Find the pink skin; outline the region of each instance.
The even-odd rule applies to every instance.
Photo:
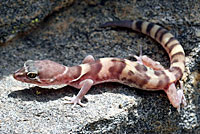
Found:
[[[31,66],[38,74],[37,78],[31,79],[27,76],[27,71],[29,67],[25,65],[22,69],[16,71],[13,76],[16,80],[28,83],[36,84],[40,86],[56,85],[65,84],[70,85],[76,88],[80,88],[80,90],[77,96],[72,98],[68,98],[69,102],[68,100],[67,103],[71,103],[75,105],[78,104],[82,106],[85,104],[81,103],[81,100],[85,94],[86,94],[93,84],[94,83],[92,79],[86,79],[82,81],[77,85],[75,85],[71,84],[71,81],[75,80],[69,76],[71,75],[69,74],[66,75],[67,72],[64,71],[69,67],[67,67],[52,61],[46,60],[42,60],[44,61],[38,61],[32,62],[34,61],[26,61],[29,63],[30,62],[30,68]],[[93,62],[95,61],[93,56],[89,55],[83,60],[83,62],[84,64]],[[57,81],[50,81],[53,79],[57,79]],[[64,76],[64,80],[63,78]]]
[[[83,80],[78,83],[78,85],[73,83],[74,79],[72,78],[71,77],[71,73],[65,70],[70,68],[65,66],[64,66],[55,62],[47,60],[42,60],[44,61],[36,61],[32,62],[34,63],[33,65],[31,61],[29,66],[25,66],[21,69],[16,72],[13,76],[15,79],[23,82],[36,84],[41,86],[52,85],[66,84],[80,89],[80,90],[77,96],[70,98],[66,98],[68,99],[67,103],[70,103],[75,105],[78,104],[82,106],[85,106],[85,104],[81,103],[81,100],[91,87],[91,86],[96,84],[92,79],[88,78]],[[175,85],[175,83],[170,83],[172,84],[169,84],[168,88],[163,90],[167,93],[169,99],[173,106],[177,108],[179,112],[180,106],[180,104],[186,105],[185,97],[184,96],[182,90],[177,91]],[[135,56],[137,60],[139,63],[151,68],[155,70],[164,70],[164,67],[157,62],[154,61],[146,56],[141,56],[139,57]],[[37,77],[33,79],[30,79],[27,75],[27,68],[31,68],[32,66],[33,72],[39,73]],[[91,63],[95,62],[94,57],[90,55],[83,60],[83,64]],[[52,79],[56,79],[56,81],[52,81]],[[154,65],[160,65],[155,67],[154,66]]]

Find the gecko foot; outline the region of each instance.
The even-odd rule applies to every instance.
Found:
[[[134,55],[133,56],[137,61],[138,63],[143,64],[142,58],[141,54],[140,56]]]
[[[185,106],[187,105],[185,97],[183,93],[183,90],[178,90],[177,92],[177,90],[174,83],[173,83],[169,85],[168,89],[164,90],[167,94],[168,97],[170,101],[173,106],[173,107],[177,108],[177,109],[179,113],[180,109],[181,105]]]
[[[178,89],[177,94],[179,101],[179,106],[176,107],[178,112],[180,112],[180,105],[182,104],[183,107],[187,105],[185,97],[183,93],[183,90],[179,90]]]
[[[78,96],[75,96],[71,98],[67,98],[68,100],[66,103],[74,104],[73,107],[77,104],[79,104],[81,106],[86,106],[86,104],[81,103],[81,100],[85,94],[86,94],[93,84],[94,83],[93,80],[89,79],[86,79],[79,83],[80,87],[81,85],[81,89],[77,95]]]
[[[180,95],[181,100],[181,104],[184,106],[186,106],[187,105],[185,97],[183,93],[183,90],[178,90],[177,93],[179,97]]]
[[[182,96],[182,98],[181,102],[183,106],[186,106],[187,105],[185,97],[183,93],[183,87],[184,89],[183,84],[183,82],[179,80],[178,83],[179,81],[180,87],[181,90],[178,90],[177,93],[179,96]]]
[[[73,107],[78,104],[83,107],[87,105],[85,103],[84,105],[81,101],[81,99],[76,96],[72,97],[67,97],[66,100],[68,100],[64,103],[69,104],[73,104],[73,106],[71,107]]]

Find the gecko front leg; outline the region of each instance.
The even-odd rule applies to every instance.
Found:
[[[79,83],[81,84],[79,84],[81,88],[78,94],[76,94],[78,95],[71,98],[66,98],[70,101],[68,101],[65,103],[74,104],[73,107],[77,104],[81,105],[79,106],[84,106],[86,105],[82,103],[81,100],[83,97],[89,90],[93,84],[94,83],[92,79],[86,79],[83,81]]]
[[[86,56],[82,62],[83,64],[88,63],[94,62],[95,60],[93,56],[91,55],[87,55],[89,56]]]

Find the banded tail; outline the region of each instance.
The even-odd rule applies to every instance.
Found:
[[[169,32],[165,29],[160,26],[150,22],[142,21],[135,21],[125,20],[123,21],[114,21],[108,22],[100,26],[101,27],[103,28],[108,27],[121,27],[130,28],[135,31],[142,33],[149,36],[155,40],[163,46],[163,47],[167,52],[170,58],[170,68],[167,70],[166,71],[173,74],[174,75],[176,80],[180,79],[182,77],[183,73],[185,70],[185,54],[183,49],[181,45],[177,39]]]

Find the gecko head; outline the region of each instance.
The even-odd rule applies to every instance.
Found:
[[[52,85],[59,84],[60,81],[56,79],[60,78],[58,77],[63,75],[62,74],[66,73],[68,69],[69,68],[65,66],[49,60],[39,60],[35,61],[31,60],[29,60],[25,62],[23,67],[15,72],[13,75],[14,78],[19,81],[29,83],[36,84],[42,86]]]

